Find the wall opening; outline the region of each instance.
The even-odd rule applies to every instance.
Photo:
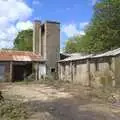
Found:
[[[55,68],[51,68],[51,73],[54,73],[55,72]]]
[[[12,81],[14,82],[21,81],[25,79],[30,75],[32,74],[32,64],[15,64],[14,66],[13,64],[12,77]]]

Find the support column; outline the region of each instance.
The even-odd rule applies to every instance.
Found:
[[[57,76],[60,81],[61,75],[61,70],[60,63],[56,64],[58,65],[57,69],[58,68],[56,72],[57,72]]]
[[[10,65],[10,82],[13,82],[12,78],[13,70],[13,62],[11,60]]]
[[[72,60],[70,63],[70,70],[71,78],[71,82],[73,82],[73,71],[72,64]]]
[[[112,79],[113,79],[112,86],[115,87],[116,85],[116,76],[115,65],[116,61],[114,56],[112,59],[112,70],[113,74]]]
[[[91,86],[91,82],[90,71],[90,60],[88,58],[87,62],[87,66],[88,72],[87,70],[88,74],[88,86],[92,87]]]
[[[38,73],[37,68],[37,64],[35,64],[35,80],[38,80]]]
[[[35,80],[39,80],[39,67],[38,63],[34,63],[35,76]]]
[[[39,51],[40,49],[40,43],[39,38],[40,40],[39,32],[41,25],[41,21],[37,20],[35,22],[34,20],[33,31],[33,52],[37,53],[41,52]]]

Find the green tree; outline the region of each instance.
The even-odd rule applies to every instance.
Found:
[[[27,51],[32,51],[32,42],[33,34],[33,30],[31,29],[27,30],[24,30],[18,33],[18,34],[14,41],[14,49],[18,50]]]
[[[80,47],[78,45],[80,41],[81,37],[80,39],[80,36],[74,36],[70,38],[69,38],[66,43],[65,46],[64,50],[65,50],[66,53],[74,53],[79,51]]]
[[[99,0],[99,2],[95,5],[94,10],[94,14],[91,22],[87,30],[86,31],[85,41],[86,51],[93,52],[105,51],[113,49],[120,47],[120,0]]]
[[[86,29],[85,31],[86,35],[76,41],[76,38],[74,37],[72,38],[72,42],[70,38],[66,44],[65,50],[69,52],[86,52],[90,53],[97,52],[106,51],[120,47],[120,0],[98,0],[98,1],[94,7],[94,13],[91,21],[89,25]]]

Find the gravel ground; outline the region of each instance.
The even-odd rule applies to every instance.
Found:
[[[109,104],[105,103],[101,100],[95,97],[92,98],[88,96],[89,89],[84,87],[78,86],[80,87],[70,87],[70,89],[66,89],[66,86],[56,89],[55,87],[46,85],[47,84],[17,84],[13,83],[15,84],[5,84],[1,85],[2,90],[5,94],[13,96],[17,96],[17,98],[22,99],[25,103],[30,109],[31,113],[30,119],[28,120],[120,120],[120,115],[119,117],[120,111],[120,106],[118,105]]]

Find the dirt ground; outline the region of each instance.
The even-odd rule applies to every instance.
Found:
[[[22,99],[25,103],[30,109],[31,113],[30,119],[28,120],[120,120],[120,105],[118,104],[110,104],[106,102],[95,96],[90,97],[90,88],[80,86],[76,85],[76,87],[74,84],[74,87],[69,85],[65,86],[61,86],[61,87],[57,89],[56,87],[44,84],[33,84],[35,83],[29,84],[17,84],[13,83],[15,84],[1,84],[2,88],[2,90],[5,94],[13,96],[17,96],[17,98]]]

